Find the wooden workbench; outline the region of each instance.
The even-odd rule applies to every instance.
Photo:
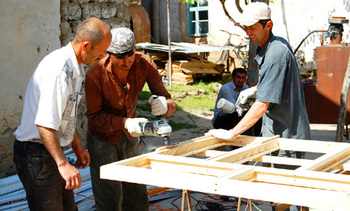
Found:
[[[259,200],[317,208],[340,210],[350,210],[350,178],[349,174],[350,166],[348,160],[350,156],[350,144],[321,141],[289,139],[274,137],[264,138],[260,137],[238,136],[234,142],[219,140],[211,136],[204,136],[194,139],[185,141],[170,148],[160,148],[154,152],[102,166],[101,171],[101,178],[163,187],[187,190]],[[306,152],[314,155],[315,159],[300,159],[274,156],[270,156],[269,153],[280,149]],[[295,170],[262,167],[262,163],[282,164],[296,167]],[[243,147],[230,151],[218,151],[213,149],[226,145]]]

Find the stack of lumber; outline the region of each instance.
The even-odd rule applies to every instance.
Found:
[[[206,60],[194,60],[186,61],[188,60],[185,60],[181,61],[176,61],[172,62],[172,81],[173,83],[184,84],[189,84],[193,83],[195,78],[202,78],[208,76],[215,76],[220,75],[223,73],[224,69],[223,65],[219,65],[208,61]],[[168,65],[167,63],[165,66],[165,71],[167,71]]]

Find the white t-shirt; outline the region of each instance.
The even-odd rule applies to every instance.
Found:
[[[22,115],[21,124],[17,129],[14,134],[17,140],[22,141],[29,141],[34,140],[37,142],[42,143],[36,124],[37,125],[57,130],[59,140],[61,146],[68,146],[73,140],[74,136],[78,105],[81,97],[80,91],[82,82],[85,76],[83,66],[79,65],[71,43],[68,45],[52,52],[41,61],[34,72],[27,87]]]

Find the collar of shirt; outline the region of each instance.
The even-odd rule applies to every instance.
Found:
[[[236,87],[236,86],[232,80],[231,82],[230,82],[232,86],[235,91],[238,91]]]
[[[82,64],[78,64],[77,58],[73,48],[71,42],[66,45],[67,50],[69,53],[69,57],[73,65],[73,78],[75,78],[79,76],[80,74],[83,78],[85,77],[84,68]]]
[[[275,37],[272,33],[271,33],[268,39],[261,49],[260,47],[257,48],[256,55],[255,59],[259,66],[261,65],[265,54],[269,47],[269,45]]]

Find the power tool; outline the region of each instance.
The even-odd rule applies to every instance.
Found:
[[[240,117],[243,113],[243,111],[247,111],[253,103],[254,103],[255,99],[251,98],[247,100],[246,104],[236,104],[236,105],[229,101],[223,98],[220,98],[217,104],[217,108],[229,114],[234,112],[238,112],[238,114]]]
[[[172,129],[171,127],[166,120],[167,119],[161,119],[159,120],[149,121],[142,123],[140,123],[141,131],[144,135],[149,136],[154,136],[158,137],[160,136],[164,138],[164,144],[167,145],[172,145],[172,144],[169,137],[172,131]]]
[[[164,137],[164,144],[167,145],[172,145],[172,144],[169,137],[172,131],[172,129],[165,118],[161,118],[164,116],[156,116],[157,120],[152,121],[148,121],[140,124],[141,130],[142,133],[147,136],[155,136],[160,137],[158,136]],[[149,100],[148,102],[152,104],[153,100],[157,99],[159,97],[156,95],[152,95]]]
[[[149,121],[141,123],[140,122],[141,131],[144,135],[149,136],[160,136],[164,137],[166,136],[170,136],[172,129],[165,119],[161,119],[159,120]]]

